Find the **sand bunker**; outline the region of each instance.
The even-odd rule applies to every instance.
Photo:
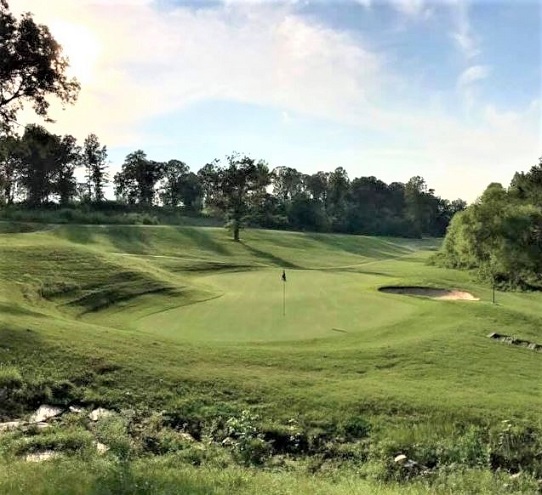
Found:
[[[405,295],[428,297],[433,299],[444,300],[478,301],[479,299],[472,295],[471,293],[459,290],[452,289],[452,290],[435,288],[421,287],[393,286],[395,287],[383,287],[379,288],[380,292]]]

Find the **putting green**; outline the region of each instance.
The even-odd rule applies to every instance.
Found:
[[[152,314],[139,319],[133,323],[136,329],[179,339],[226,341],[267,341],[308,339],[344,336],[349,333],[366,331],[399,322],[417,310],[417,304],[409,300],[393,300],[377,292],[376,288],[382,281],[381,277],[363,274],[294,270],[288,270],[286,288],[286,315],[283,315],[283,286],[280,269],[220,274],[199,278],[221,295],[214,299]]]

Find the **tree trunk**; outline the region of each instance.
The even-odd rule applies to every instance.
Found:
[[[239,235],[240,230],[239,226],[239,222],[235,221],[233,223],[233,232],[234,240],[235,242],[239,242],[240,238]]]

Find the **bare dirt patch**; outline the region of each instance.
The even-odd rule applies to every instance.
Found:
[[[472,301],[479,301],[479,299],[470,293],[465,291],[454,289],[445,289],[425,287],[403,286],[390,286],[379,288],[379,291],[384,293],[405,295],[426,297],[438,300],[449,300]]]

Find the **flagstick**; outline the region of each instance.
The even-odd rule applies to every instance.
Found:
[[[283,282],[283,316],[285,316],[285,294],[286,282]]]

